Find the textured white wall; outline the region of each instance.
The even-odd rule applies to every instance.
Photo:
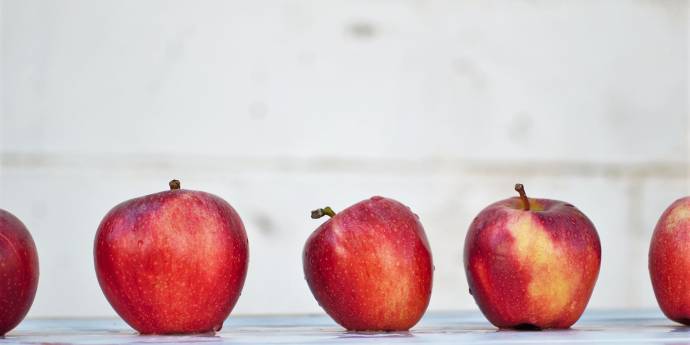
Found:
[[[403,201],[419,214],[430,238],[437,271],[431,309],[474,309],[460,261],[465,231],[475,214],[489,203],[513,195],[512,184],[523,181],[530,196],[562,199],[574,203],[598,225],[603,247],[602,271],[590,307],[647,307],[655,305],[646,269],[647,245],[658,215],[673,199],[690,193],[688,181],[688,1],[305,1],[3,1],[1,9],[0,207],[17,214],[32,231],[40,252],[41,278],[32,316],[113,315],[96,282],[91,255],[94,232],[102,216],[119,201],[166,189],[169,178],[181,178],[184,187],[212,192],[228,200],[243,217],[250,238],[251,260],[247,282],[236,313],[288,313],[320,311],[303,280],[300,255],[305,238],[321,222],[308,219],[308,210],[329,204],[338,210],[377,193]]]

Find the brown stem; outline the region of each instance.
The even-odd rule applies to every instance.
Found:
[[[337,214],[333,211],[331,207],[324,207],[326,208],[322,208],[311,211],[311,218],[314,219],[318,219],[326,215],[330,217],[336,216],[334,215]]]
[[[529,200],[526,195],[523,184],[517,183],[514,188],[518,192],[523,203],[523,208],[526,212],[530,210],[530,205]]]
[[[181,184],[179,180],[175,179],[174,179],[169,182],[170,191],[171,190],[177,190],[181,188]]]

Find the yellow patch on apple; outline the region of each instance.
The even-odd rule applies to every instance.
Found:
[[[531,280],[528,286],[528,293],[531,300],[549,301],[549,303],[537,303],[533,304],[542,306],[541,313],[551,316],[561,313],[571,301],[576,287],[578,286],[580,277],[569,273],[568,258],[561,248],[554,245],[553,241],[543,228],[530,213],[521,213],[509,227],[511,233],[515,240],[514,246],[521,266],[531,268]]]
[[[666,219],[666,227],[663,228],[667,230],[676,229],[679,224],[687,221],[690,217],[690,206],[683,203],[681,203],[671,210]]]

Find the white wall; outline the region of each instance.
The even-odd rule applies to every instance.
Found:
[[[320,311],[303,280],[300,255],[304,240],[320,222],[309,219],[307,211],[327,204],[339,209],[375,194],[395,197],[419,213],[430,238],[437,270],[431,309],[473,309],[460,261],[464,233],[473,216],[490,202],[513,195],[512,184],[523,181],[530,196],[569,200],[586,213],[598,227],[603,245],[602,269],[591,307],[649,307],[655,305],[646,269],[647,244],[658,215],[673,200],[688,193],[688,2],[684,1],[268,1],[3,1],[1,11],[0,206],[18,215],[32,231],[41,255],[41,281],[31,316],[89,316],[113,314],[97,285],[92,262],[92,239],[101,217],[119,201],[166,189],[169,178],[181,178],[184,187],[212,192],[230,201],[244,218],[250,239],[251,259],[247,282],[236,313],[288,313]]]

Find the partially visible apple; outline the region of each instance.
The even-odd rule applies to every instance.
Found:
[[[95,268],[100,285],[107,299],[118,314],[131,326],[143,334],[165,334],[204,333],[218,331],[238,300],[245,280],[248,263],[248,242],[243,224],[238,214],[226,201],[209,193],[180,189],[179,181],[170,181],[171,190],[136,198],[117,205],[104,217],[97,231],[94,247]]]
[[[649,270],[653,287],[657,301],[662,311],[669,319],[690,326],[690,196],[675,201],[663,212],[654,230],[651,241],[649,253]]]
[[[416,215],[406,206],[394,200],[376,196],[358,203],[336,214],[329,207],[312,212],[312,218],[319,218],[325,215],[332,217],[316,229],[306,242],[303,254],[303,264],[306,281],[317,301],[334,320],[348,330],[363,331],[394,331],[407,330],[416,324],[423,315],[428,305],[432,288],[433,266],[430,248],[423,228]]]
[[[592,292],[599,272],[601,253],[599,237],[593,224],[586,216],[571,204],[555,200],[527,198],[522,185],[518,183],[515,187],[521,197],[514,197],[494,203],[480,212],[470,226],[465,240],[464,263],[470,291],[480,309],[491,323],[500,328],[533,329],[568,328],[576,322],[584,311]]]
[[[14,328],[21,322],[28,312],[33,302],[37,288],[39,273],[39,267],[36,247],[30,234],[22,222],[10,213],[0,208],[0,337]]]

